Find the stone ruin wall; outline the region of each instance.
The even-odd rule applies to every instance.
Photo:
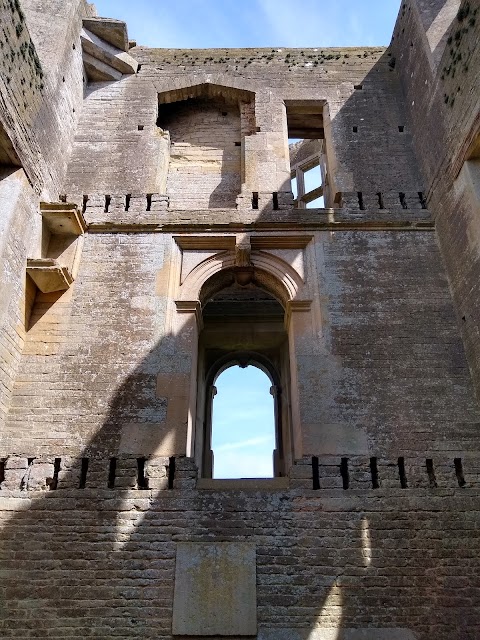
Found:
[[[435,219],[438,236],[456,306],[457,319],[461,330],[478,397],[480,393],[480,335],[478,310],[480,303],[480,255],[479,152],[473,152],[473,146],[479,144],[480,132],[478,99],[480,88],[478,69],[480,64],[479,36],[480,8],[477,2],[450,0],[444,3],[433,2],[425,24],[430,39],[426,41],[421,36],[421,22],[416,7],[407,3],[400,13],[391,48],[398,64],[397,69],[402,82],[428,195],[429,206]],[[438,16],[451,17],[451,21],[442,21]]]
[[[4,356],[0,484],[5,562],[0,625],[3,637],[171,638],[176,556],[182,544],[250,544],[255,550],[258,637],[324,640],[478,638],[477,593],[478,409],[465,351],[476,382],[475,297],[464,294],[476,273],[466,258],[456,280],[448,246],[458,247],[446,212],[452,199],[434,179],[434,161],[448,152],[435,146],[441,126],[450,145],[470,123],[475,106],[468,91],[428,127],[422,119],[428,108],[411,109],[411,101],[427,99],[421,75],[443,60],[426,54],[422,32],[429,15],[401,9],[392,48],[386,49],[176,51],[135,47],[129,51],[141,64],[138,72],[115,81],[88,84],[82,104],[80,18],[92,10],[76,2],[64,14],[65,53],[56,59],[44,34],[44,15],[61,7],[50,3],[40,9],[27,1],[25,15],[52,100],[24,99],[45,125],[21,128],[23,116],[3,125],[16,145],[21,166],[2,181],[5,271],[1,313]],[[282,260],[302,282],[299,298],[312,301],[310,312],[293,311],[292,345],[298,393],[297,460],[281,483],[231,488],[202,480],[188,452],[188,416],[198,330],[192,316],[174,307],[192,270],[219,254],[227,261],[242,234],[249,234],[254,259]],[[341,198],[331,210],[296,210],[291,208],[285,106],[322,101],[331,185]],[[43,200],[76,202],[87,222],[74,283],[65,293],[37,293],[26,286],[25,261],[41,250],[40,193]],[[469,215],[468,195],[457,188],[454,206],[461,216]],[[19,100],[23,85],[14,80],[5,113]],[[31,173],[28,165],[37,148],[40,160]],[[465,312],[464,344],[457,329]],[[162,105],[172,120],[162,128]],[[417,67],[412,81],[407,76],[415,58]],[[455,233],[472,228],[467,220]],[[439,249],[432,213],[440,233]]]

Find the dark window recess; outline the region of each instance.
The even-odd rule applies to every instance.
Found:
[[[363,193],[361,192],[357,192],[359,208],[361,210],[365,210],[365,207],[363,197]]]
[[[437,488],[438,486],[436,479],[434,468],[433,461],[432,459],[426,459],[426,466],[428,478],[429,480],[430,488]]]
[[[403,133],[405,129],[406,128],[402,125],[397,127],[399,128],[398,129],[400,133]]]
[[[461,458],[455,458],[454,461],[455,471],[459,487],[463,488],[466,484],[465,477],[464,479],[463,467]]]
[[[67,202],[67,195],[61,194],[63,195],[59,195],[59,201],[65,203]]]
[[[115,485],[116,472],[117,460],[116,458],[110,458],[109,470],[108,481],[108,488],[110,489],[114,489]]]
[[[423,193],[424,192],[418,192],[419,199],[421,204],[421,208],[423,209],[427,209],[427,205],[425,197]]]
[[[146,197],[147,202],[147,206],[146,210],[149,211],[151,210],[152,198],[152,194],[147,194]]]
[[[320,489],[319,466],[319,460],[317,456],[313,456],[312,459],[312,476],[313,482],[312,486],[313,490],[318,490]]]
[[[400,191],[399,196],[400,203],[403,209],[408,209],[408,206],[406,201],[406,197],[405,193],[401,192]]]
[[[404,457],[399,457],[398,460],[398,465],[400,482],[401,488],[405,488],[404,489],[408,487],[406,474],[405,467],[405,462]]]
[[[370,460],[370,468],[372,483],[372,488],[374,489],[378,489],[380,485],[379,484],[379,478],[378,471],[377,458],[375,457],[371,457]]]
[[[358,131],[358,126],[353,126],[352,130],[353,130],[354,133],[357,133]]]
[[[87,476],[88,472],[89,460],[88,458],[82,458],[81,461],[80,477],[79,482],[79,488],[83,490],[86,486]]]
[[[237,141],[234,143],[236,147],[240,147],[241,146],[241,142]]]
[[[139,73],[142,67],[142,66],[140,63],[137,68],[137,73]]]
[[[226,112],[222,112],[222,116],[224,117],[228,116],[228,113]]]
[[[145,490],[149,489],[149,485],[147,476],[145,474],[145,468],[146,458],[137,458],[137,488],[141,490]]]
[[[252,209],[257,210],[258,210],[259,200],[259,196],[258,192],[253,192],[252,195]]]
[[[378,192],[377,194],[379,209],[384,209],[384,203],[383,196],[381,192]]]
[[[58,488],[58,483],[59,473],[61,469],[61,458],[55,458],[54,463],[54,465],[53,478],[49,479],[47,479],[47,483],[49,487],[50,490],[54,490]]]
[[[143,131],[144,129],[144,125],[138,125],[138,131]]]
[[[4,458],[0,459],[0,487],[5,480],[5,474],[6,460],[7,459]]]
[[[349,475],[348,462],[348,458],[344,457],[341,460],[340,468],[340,472],[342,479],[343,485],[343,489],[345,490],[349,489],[350,480]]]
[[[272,196],[273,202],[273,208],[274,210],[278,210],[278,192],[273,192]]]
[[[89,199],[88,195],[83,195],[82,209],[82,213],[84,213],[86,212],[87,204]]]
[[[174,487],[176,463],[175,457],[170,457],[169,460],[169,464],[167,469],[168,475],[168,489],[173,489]]]
[[[108,213],[111,202],[111,197],[110,195],[106,195],[105,198],[105,205],[104,212],[107,213]]]
[[[125,211],[128,212],[129,210],[131,199],[131,194],[127,194],[125,197]]]
[[[356,84],[358,85],[354,85],[354,89],[357,90],[363,90],[363,85],[361,84]]]

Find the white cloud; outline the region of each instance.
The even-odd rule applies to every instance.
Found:
[[[226,451],[244,448],[248,447],[252,447],[264,444],[271,443],[272,438],[268,436],[253,438],[242,441],[227,443],[220,445],[215,448],[215,452]]]

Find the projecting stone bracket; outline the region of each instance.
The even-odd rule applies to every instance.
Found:
[[[51,234],[60,235],[71,235],[78,236],[83,234],[86,230],[87,226],[83,215],[79,210],[76,204],[70,203],[53,203],[41,202],[40,207],[42,217],[46,224]]]
[[[102,19],[101,20],[89,19],[83,21],[83,26],[81,34],[81,39],[84,65],[87,76],[89,82],[99,82],[119,80],[122,76],[136,73],[138,68],[138,62],[127,53],[128,47],[128,39],[125,24],[119,21]]]
[[[27,259],[27,273],[32,279],[41,292],[46,293],[68,289],[73,282],[73,278],[68,267],[60,265],[55,259],[47,258],[42,258],[38,259]]]
[[[43,202],[39,205],[44,224],[43,231],[46,236],[42,242],[47,248],[44,256],[37,258],[28,258],[27,263],[27,273],[42,293],[49,293],[68,289],[73,282],[78,265],[81,247],[80,238],[85,232],[87,227],[83,215],[75,204],[61,202],[49,203]]]

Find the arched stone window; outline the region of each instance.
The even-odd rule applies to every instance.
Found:
[[[291,429],[289,411],[290,375],[288,337],[284,322],[285,310],[278,298],[263,287],[254,278],[248,283],[233,270],[219,272],[202,286],[201,296],[203,311],[203,328],[199,337],[198,362],[197,417],[195,456],[203,477],[212,477],[213,468],[212,443],[212,407],[215,394],[215,381],[225,369],[235,364],[242,366],[254,365],[263,370],[271,380],[274,399],[275,445],[273,456],[273,476],[283,476],[292,460]]]
[[[176,313],[172,318],[172,332],[176,339],[176,351],[183,354],[183,368],[190,371],[189,375],[184,374],[175,389],[166,390],[165,396],[172,397],[171,421],[167,416],[167,426],[179,433],[179,419],[186,425],[185,453],[194,459],[201,478],[212,478],[211,434],[212,404],[215,381],[221,371],[232,364],[252,364],[261,368],[270,377],[275,397],[275,437],[274,476],[287,476],[294,460],[304,456],[299,397],[301,389],[298,382],[302,367],[307,366],[318,337],[316,326],[321,324],[320,308],[312,308],[312,290],[306,283],[307,254],[312,236],[293,234],[285,235],[241,234],[237,233],[214,236],[183,235],[174,237],[179,250],[168,286],[173,288],[177,279],[175,303]],[[179,413],[172,410],[178,405],[185,407]]]

